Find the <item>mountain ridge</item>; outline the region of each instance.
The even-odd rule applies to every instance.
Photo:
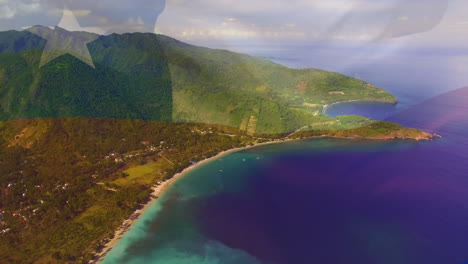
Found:
[[[0,120],[14,120],[20,118],[70,117],[77,116],[142,119],[146,120],[219,124],[243,129],[252,133],[267,133],[274,134],[294,131],[309,124],[334,120],[320,113],[326,104],[349,100],[363,100],[396,103],[397,99],[384,90],[362,81],[340,74],[317,69],[291,69],[263,58],[217,49],[205,48],[188,44],[167,36],[149,33],[112,34],[104,36],[83,32],[70,32],[57,27],[53,29],[36,26],[25,31],[0,32],[0,102]],[[55,51],[42,51],[49,41],[60,44],[59,56],[44,64],[44,54]],[[83,65],[79,65],[68,56],[66,60],[59,58],[67,54],[67,49],[79,51],[68,53],[89,65],[94,70],[89,70]],[[48,86],[56,87],[56,93],[51,97],[45,92]],[[40,32],[50,40],[44,40],[30,31]],[[84,52],[80,43],[91,39]],[[83,54],[88,54],[92,61],[83,59]],[[81,96],[74,98],[67,97],[67,93]],[[76,77],[68,71],[71,64]],[[108,93],[102,93],[103,86]],[[82,91],[77,93],[72,90]]]
[[[151,198],[151,189],[196,162],[206,159],[226,150],[268,142],[326,136],[344,138],[355,137],[381,140],[399,138],[430,141],[434,136],[419,130],[405,128],[394,123],[378,122],[356,116],[328,117],[322,114],[323,105],[350,98],[385,100],[392,104],[397,100],[385,91],[364,82],[335,73],[312,69],[294,70],[258,57],[193,46],[165,36],[139,33],[103,35],[86,45],[93,60],[92,65],[71,54],[63,54],[41,66],[41,62],[46,41],[32,32],[0,32],[0,263],[89,263],[122,223]],[[72,33],[59,32],[57,36],[65,36],[69,40],[75,37]],[[54,35],[54,29],[35,28]]]

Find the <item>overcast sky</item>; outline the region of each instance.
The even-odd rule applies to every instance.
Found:
[[[73,14],[77,19],[82,29],[103,34],[142,31],[159,32],[191,43],[208,43],[212,41],[230,42],[241,41],[248,43],[285,43],[289,44],[322,41],[332,41],[345,43],[394,41],[424,45],[465,46],[468,40],[468,1],[462,0],[273,0],[94,0],[0,0],[0,30],[19,29],[39,24],[49,26],[59,25],[64,13],[64,7],[72,11],[64,14]],[[61,26],[68,27],[62,20]]]

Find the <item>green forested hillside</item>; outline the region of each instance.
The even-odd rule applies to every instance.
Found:
[[[387,122],[373,122],[367,119],[349,116],[339,118],[340,122],[330,121],[314,124],[314,131],[301,131],[280,135],[249,136],[237,129],[216,125],[92,118],[51,118],[0,122],[0,263],[86,263],[101,246],[132,213],[150,198],[151,188],[190,165],[192,161],[198,161],[215,155],[221,151],[282,138],[298,139],[314,136],[359,137],[378,139],[401,138],[430,139],[434,136],[418,130],[409,129]]]
[[[312,69],[296,70],[279,65],[262,58],[244,55],[222,50],[215,50],[192,46],[162,35],[136,33],[130,34],[102,36],[87,44],[95,69],[75,56],[67,54],[59,57],[41,67],[40,62],[43,55],[44,40],[30,32],[39,32],[51,41],[65,40],[64,49],[73,49],[77,39],[86,39],[91,37],[82,32],[66,32],[62,29],[34,28],[28,32],[18,32],[12,31],[0,33],[0,120],[12,120],[26,118],[65,117],[75,116],[125,118],[158,121],[192,122],[228,125],[252,133],[281,133],[295,130],[321,120],[323,105],[344,100],[368,100],[395,103],[396,99],[385,91],[365,82],[335,73]]]
[[[250,129],[259,133],[277,133],[295,130],[305,125],[321,120],[321,112],[325,104],[349,100],[365,100],[396,103],[396,99],[385,91],[365,82],[336,73],[313,69],[306,69],[300,70],[287,68],[262,58],[244,55],[222,50],[213,50],[205,48],[191,46],[165,36],[158,36],[170,64],[173,84],[174,106],[174,120],[201,122],[206,121],[234,126],[246,130]]]
[[[136,208],[149,199],[150,188],[158,182],[171,177],[177,172],[189,165],[190,161],[196,161],[212,156],[221,151],[253,143],[252,137],[243,136],[235,129],[217,126],[109,119],[87,118],[54,118],[3,122],[0,122],[0,263],[55,263],[76,262],[81,263],[92,256],[92,252],[98,248],[101,241],[109,236]],[[146,174],[133,173],[142,167],[150,172]],[[133,166],[135,170],[127,170]]]
[[[116,52],[113,56],[126,63],[123,67],[118,63],[110,64],[111,59],[105,58],[101,63],[100,57],[96,56],[98,63],[94,63],[94,68],[75,56],[66,53],[41,67],[40,63],[43,55],[43,50],[32,47],[23,49],[18,47],[29,44],[31,38],[37,43],[37,36],[33,38],[32,33],[17,32],[17,41],[5,43],[0,54],[0,120],[12,120],[30,118],[65,117],[100,117],[134,119],[161,121],[172,121],[172,90],[169,69],[162,52],[155,47],[150,51],[163,57],[152,58],[150,52],[140,51],[145,54],[143,59],[136,61],[131,61],[135,56]],[[54,31],[42,28],[52,35]],[[0,33],[0,39],[7,33]]]
[[[313,136],[362,137],[377,139],[401,138],[430,139],[433,135],[385,122],[377,122],[358,116],[329,117],[322,114],[323,105],[348,100],[366,100],[395,103],[396,99],[384,90],[367,83],[338,74],[314,69],[295,70],[279,65],[262,58],[192,46],[162,35],[136,33],[119,35],[99,36],[83,32],[69,32],[59,28],[51,29],[38,26],[25,31],[0,32],[0,263],[85,263],[122,222],[137,208],[150,198],[150,189],[196,161],[210,157],[224,150],[279,139],[298,139]],[[49,40],[57,47],[59,56],[44,64],[44,50]],[[79,42],[91,40],[85,52]],[[83,57],[89,51],[92,63]],[[64,51],[78,49],[78,53]]]
[[[162,35],[140,33],[103,36],[82,32],[71,32],[58,28],[53,29],[37,26],[24,31],[0,32],[0,263],[87,263],[127,217],[150,198],[151,188],[190,165],[225,150],[280,139],[299,139],[313,136],[360,137],[379,139],[402,138],[431,139],[433,135],[387,122],[377,122],[358,116],[329,117],[322,114],[324,105],[347,100],[363,100],[396,103],[396,99],[384,90],[362,81],[339,74],[316,69],[291,69],[261,58],[236,53],[193,46]]]

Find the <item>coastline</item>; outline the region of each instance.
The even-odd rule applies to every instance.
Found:
[[[394,102],[390,102],[382,100],[381,101],[377,100],[348,100],[344,101],[341,101],[328,104],[323,105],[322,114],[326,115],[326,112],[328,108],[334,105],[335,105],[343,103],[360,102],[379,103],[390,104],[394,105],[398,104],[398,101]]]
[[[89,263],[100,263],[106,256],[117,244],[121,239],[133,226],[155,201],[165,193],[172,185],[174,183],[182,178],[191,171],[205,164],[220,158],[228,154],[260,146],[296,141],[318,138],[329,138],[355,140],[357,139],[376,140],[393,140],[396,138],[371,138],[349,137],[342,137],[321,135],[323,136],[313,136],[305,138],[289,138],[277,139],[272,141],[255,144],[250,146],[240,147],[223,151],[214,156],[203,160],[191,166],[184,169],[183,171],[176,174],[171,178],[152,188],[152,192],[149,201],[145,203],[142,207],[130,215],[114,233],[113,238],[108,241],[99,252],[95,252],[94,257]]]
[[[88,263],[101,263],[106,256],[117,244],[121,239],[133,226],[148,209],[155,202],[177,181],[185,176],[191,171],[201,166],[224,156],[228,154],[260,146],[293,141],[297,141],[302,139],[283,139],[260,143],[249,146],[236,148],[223,151],[212,157],[203,160],[191,166],[184,169],[183,171],[176,174],[171,178],[152,188],[152,192],[149,201],[144,204],[140,209],[138,209],[130,215],[114,233],[113,238],[108,241],[99,252],[95,252],[93,260]]]

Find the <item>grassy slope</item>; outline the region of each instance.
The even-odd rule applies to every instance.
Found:
[[[188,166],[190,161],[197,161],[214,155],[224,150],[288,136],[293,139],[314,136],[352,136],[374,138],[386,138],[400,135],[410,138],[424,138],[425,134],[421,131],[403,128],[395,124],[383,122],[374,123],[358,117],[343,118],[341,122],[348,130],[332,130],[333,124],[322,124],[312,135],[310,131],[268,137],[262,136],[251,137],[234,128],[195,124],[185,124],[94,118],[61,118],[0,122],[0,200],[1,215],[7,226],[0,226],[0,231],[9,229],[8,233],[0,235],[0,263],[59,263],[86,260],[92,257],[92,252],[138,207],[149,198],[150,187]],[[115,158],[122,158],[124,162],[115,162]],[[150,150],[151,145],[157,149]]]
[[[0,237],[0,263],[62,262],[89,258],[92,251],[141,203],[147,199],[150,186],[184,168],[190,160],[199,160],[224,150],[270,139],[249,136],[236,129],[216,126],[77,117],[108,117],[170,121],[187,121],[228,125],[252,132],[272,135],[302,129],[316,132],[299,131],[290,136],[296,138],[319,135],[387,138],[397,135],[416,138],[425,136],[421,131],[410,130],[387,123],[377,123],[358,117],[342,117],[335,119],[320,114],[323,105],[332,102],[355,99],[395,102],[395,98],[384,91],[360,81],[337,74],[314,69],[300,70],[290,69],[263,59],[219,50],[213,50],[191,46],[167,37],[150,34],[135,34],[113,35],[100,38],[89,45],[96,69],[66,54],[41,68],[38,67],[42,52],[34,49],[43,47],[44,41],[27,32],[7,32],[0,35],[0,120],[40,117],[75,117],[2,122],[0,129],[0,209],[7,211],[2,215],[10,232]],[[142,145],[140,141],[149,141],[176,165],[171,164]],[[105,159],[111,152],[126,159],[124,163],[116,163],[113,158]],[[11,213],[17,213],[27,218],[15,217]],[[124,157],[137,154],[131,158]]]
[[[159,36],[161,44],[169,62],[172,75],[174,96],[174,120],[217,123],[239,127],[254,115],[257,119],[256,133],[279,133],[293,130],[321,119],[320,115],[323,105],[335,102],[350,100],[368,100],[395,103],[396,99],[385,91],[367,83],[336,73],[313,69],[296,70],[285,67],[274,63],[262,58],[244,55],[222,50],[214,50],[188,45],[164,36]]]
[[[43,52],[34,49],[33,43],[38,43],[37,49],[41,49],[44,43],[31,33],[19,32],[2,32],[0,38],[0,120],[12,120],[23,118],[81,116],[94,117],[127,118],[160,121],[176,121],[220,124],[260,133],[280,133],[292,131],[323,119],[321,112],[324,104],[347,100],[373,100],[393,103],[397,100],[385,91],[364,82],[335,73],[312,69],[296,70],[279,65],[262,58],[244,55],[222,50],[215,50],[192,46],[162,35],[134,33],[130,34],[103,36],[88,44],[96,69],[69,55],[65,55],[40,68],[39,63]],[[76,43],[71,38],[89,38],[85,33],[70,33],[60,29],[53,30],[35,27],[33,31],[43,30],[55,43],[62,38],[65,43]],[[7,36],[14,37],[15,41],[7,41]]]
[[[53,257],[60,262],[86,257],[98,247],[98,242],[113,232],[140,204],[148,199],[149,188],[157,182],[165,179],[188,165],[189,161],[203,159],[224,150],[250,143],[250,138],[232,137],[225,134],[239,135],[238,130],[214,126],[107,119],[85,118],[61,118],[0,122],[0,202],[1,214],[8,226],[0,226],[0,230],[11,229],[8,233],[0,235],[0,263],[27,263],[34,262],[45,263]],[[117,156],[125,161],[120,163],[114,161]],[[159,156],[160,152],[174,164]],[[156,147],[154,151],[147,149],[150,145]],[[147,146],[141,141],[149,141]],[[113,153],[115,157],[107,158]]]

